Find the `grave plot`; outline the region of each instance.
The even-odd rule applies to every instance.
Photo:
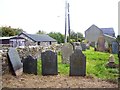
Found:
[[[23,72],[23,64],[21,62],[20,58],[16,49],[14,48],[10,48],[8,54],[9,60],[9,64],[11,65],[9,65],[11,69],[13,74],[17,76],[21,75]]]
[[[70,62],[70,55],[72,54],[73,50],[73,46],[70,44],[68,43],[64,45],[61,50],[62,54],[62,63],[65,64],[69,64]]]
[[[37,75],[37,59],[34,59],[32,56],[28,55],[30,56],[26,56],[28,57],[24,59],[23,62],[23,71],[24,73],[33,74]]]
[[[70,57],[70,76],[85,76],[86,74],[86,57],[85,56],[80,49],[76,49],[72,55]]]
[[[54,52],[49,50],[50,51],[48,51],[41,53],[42,67],[42,75],[57,75],[58,74],[58,70],[57,59],[57,53]]]
[[[104,36],[100,36],[98,39],[98,43],[97,41],[98,47],[97,45],[98,49],[97,47],[98,51],[104,52],[105,50],[105,40]]]

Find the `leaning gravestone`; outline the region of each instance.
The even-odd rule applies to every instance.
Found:
[[[28,57],[24,59],[23,62],[23,71],[24,73],[33,74],[37,75],[37,59],[34,59],[32,56],[28,55],[30,56],[26,56]]]
[[[118,47],[119,47],[117,42],[112,42],[112,53],[114,54],[118,54]]]
[[[70,57],[70,76],[85,76],[86,74],[86,57],[85,56],[80,49],[76,49],[72,55]]]
[[[72,54],[73,50],[73,46],[71,44],[67,43],[65,44],[64,44],[61,50],[62,54],[62,63],[65,64],[69,64],[70,62],[70,55]]]
[[[103,51],[101,52],[105,51],[105,40],[104,36],[100,36],[98,39],[97,45],[98,43],[98,49],[97,50],[99,51]]]
[[[49,50],[50,51],[48,51],[41,53],[42,67],[42,75],[57,75],[58,73],[57,59],[57,53],[54,52]]]
[[[21,75],[23,72],[23,64],[21,62],[20,58],[16,49],[14,48],[10,48],[8,53],[9,59],[9,63],[10,67],[13,71],[13,74],[17,76]]]

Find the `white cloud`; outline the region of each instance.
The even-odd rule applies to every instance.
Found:
[[[1,0],[0,3],[0,12],[1,10],[0,19],[0,25],[7,25],[9,26],[22,28],[29,33],[35,33],[39,30],[43,30],[47,32],[53,31],[60,32],[64,34],[64,17],[65,9],[64,11],[65,5],[65,0]],[[71,29],[72,29],[76,32],[78,31],[83,33],[84,35],[84,31],[88,28],[93,24],[95,24],[99,27],[102,28],[113,27],[117,35],[118,31],[118,0],[69,0],[70,4],[70,9],[71,25]]]

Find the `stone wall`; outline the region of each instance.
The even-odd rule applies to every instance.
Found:
[[[41,58],[41,53],[47,50],[51,50],[55,52],[57,52],[61,50],[61,46],[63,45],[55,44],[53,45],[52,45],[48,47],[40,47],[42,46],[34,47],[28,47],[20,48],[16,48],[21,59],[21,61],[29,55],[31,55],[35,58]],[[2,63],[2,74],[10,73],[9,72],[9,68],[8,57],[7,53],[9,49],[7,48],[2,48],[0,51],[0,59]]]

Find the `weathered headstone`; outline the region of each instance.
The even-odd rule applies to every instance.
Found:
[[[86,57],[82,52],[80,49],[76,49],[72,55],[70,57],[70,76],[85,76],[86,74]]]
[[[85,51],[86,49],[87,48],[85,43],[81,43],[82,51]]]
[[[88,42],[86,45],[86,49],[90,49],[90,46]]]
[[[98,43],[98,49],[96,50],[104,52],[105,50],[105,40],[104,36],[100,36],[98,39],[97,45]]]
[[[83,50],[82,49],[80,42],[73,42],[74,48],[74,50],[77,49]]]
[[[116,64],[115,63],[115,59],[113,55],[111,54],[109,57],[109,61],[106,65],[106,67],[111,68],[115,68],[119,66]]]
[[[57,53],[54,52],[49,50],[50,51],[48,51],[41,53],[42,67],[42,75],[57,75],[58,73],[57,59]]]
[[[64,45],[61,50],[62,54],[62,63],[65,64],[69,64],[70,62],[70,55],[72,54],[73,50],[73,46],[70,44],[68,43]]]
[[[22,74],[23,72],[23,64],[21,62],[20,58],[16,49],[14,48],[10,48],[8,53],[9,59],[10,68],[12,69],[14,75],[18,76]]]
[[[28,55],[30,56],[26,56],[28,57],[24,59],[23,62],[23,71],[24,73],[33,74],[37,75],[37,59],[34,59],[32,56]]]
[[[105,43],[105,48],[108,49],[109,47],[109,45],[107,41]]]
[[[118,43],[116,42],[112,42],[112,53],[114,54],[118,54]]]

